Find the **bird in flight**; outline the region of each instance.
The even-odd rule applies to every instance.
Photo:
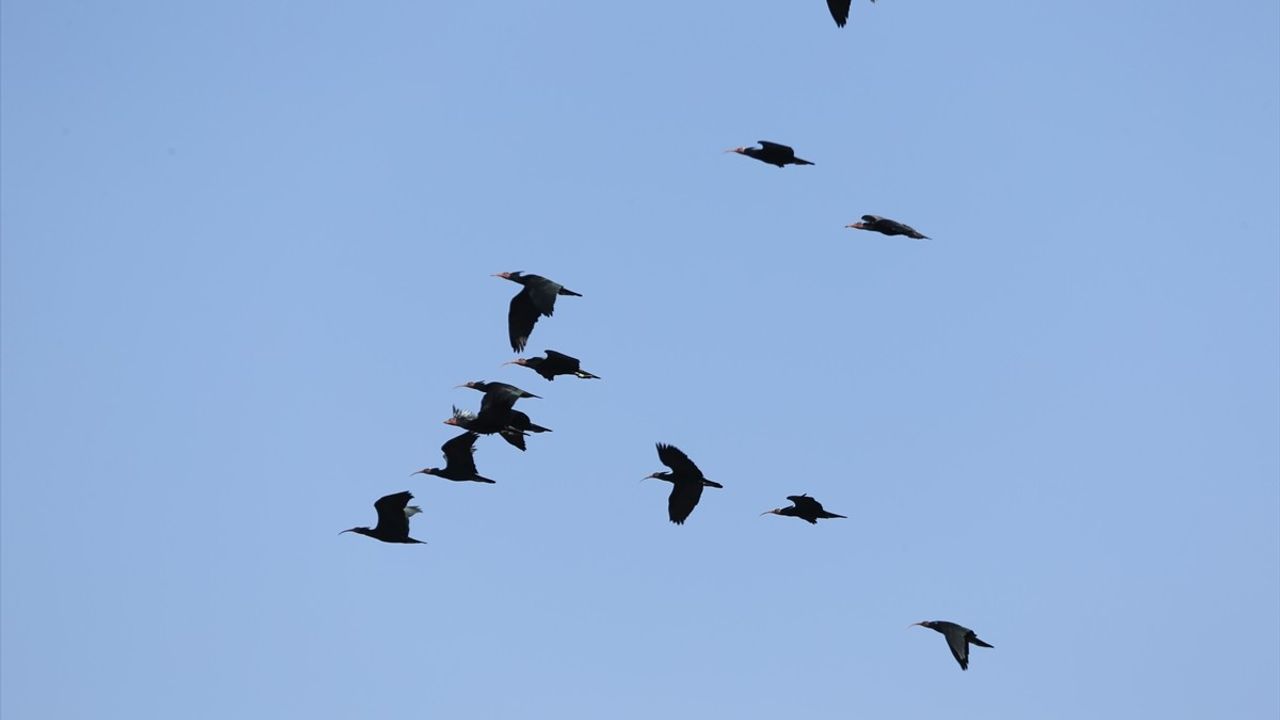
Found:
[[[793,149],[789,146],[762,140],[758,142],[761,147],[738,147],[725,151],[741,154],[781,168],[788,164],[801,165],[813,165],[814,163],[796,157]]]
[[[545,357],[518,358],[504,364],[514,364],[530,368],[549,381],[553,381],[557,375],[572,375],[585,379],[601,379],[597,375],[581,370],[580,363],[578,359],[553,350],[545,350]]]
[[[493,484],[494,480],[479,475],[474,461],[475,443],[479,436],[469,431],[461,434],[447,441],[441,448],[446,461],[446,468],[425,468],[414,473],[431,475],[454,481],[472,481]]]
[[[512,298],[509,308],[508,321],[509,339],[513,350],[519,352],[523,350],[534,327],[540,316],[552,317],[557,296],[564,295],[581,297],[581,294],[574,292],[555,282],[541,276],[514,271],[497,273],[493,276],[503,278],[523,285],[522,290]]]
[[[951,652],[963,671],[967,670],[969,657],[969,645],[975,645],[988,648],[995,647],[977,638],[974,631],[952,622],[946,621],[921,621],[910,626],[923,626],[941,633],[945,638]]]
[[[693,463],[687,455],[674,446],[658,442],[656,446],[660,461],[671,470],[649,474],[645,479],[652,478],[671,482],[673,486],[668,502],[669,519],[673,523],[682,525],[699,502],[704,486],[723,488],[719,483],[706,479],[699,468]]]
[[[849,228],[873,231],[889,236],[903,235],[915,239],[929,239],[929,238],[908,225],[884,217],[872,215],[863,215],[861,222],[845,225]]]
[[[760,515],[774,514],[780,516],[797,517],[816,525],[818,519],[846,518],[846,516],[836,514],[825,511],[821,503],[805,494],[787,497],[793,506],[773,509],[765,512]]]
[[[409,536],[409,517],[422,511],[419,507],[406,505],[414,497],[410,492],[405,491],[385,496],[376,501],[374,505],[378,518],[376,526],[372,528],[366,527],[355,527],[338,533],[355,532],[388,543],[417,544],[426,544]]]

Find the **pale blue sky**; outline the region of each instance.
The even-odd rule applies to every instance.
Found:
[[[821,0],[675,3],[101,3],[7,0],[0,4],[0,319],[3,328],[0,499],[0,714],[7,718],[779,718],[1276,718],[1280,709],[1280,10],[1275,2],[981,3],[855,0],[848,28],[836,30]],[[554,433],[533,437],[523,455],[492,437],[478,442],[477,464],[497,485],[456,484],[409,473],[439,462],[450,404],[476,407],[480,395],[453,385],[478,379],[510,381],[545,397],[521,406]],[[544,274],[581,293],[536,327],[529,349],[571,352],[604,381],[546,381],[508,361],[504,315],[517,286],[488,275],[506,269]],[[667,521],[654,441],[676,443],[726,489],[709,490],[685,527]],[[377,496],[408,489],[425,511],[412,524],[427,546],[390,546],[337,531],[371,522]],[[938,634],[906,624],[928,618],[960,621],[991,643],[962,674]],[[780,170],[721,150],[765,139],[788,143],[816,166]],[[803,491],[850,518],[810,525],[758,514]],[[935,238],[923,243],[843,229],[865,212],[901,219]]]

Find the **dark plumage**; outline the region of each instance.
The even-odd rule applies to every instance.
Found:
[[[827,0],[827,4],[831,15],[838,27],[845,27],[850,10],[851,0]],[[877,0],[870,0],[874,3]]]
[[[663,471],[650,474],[646,479],[651,478],[672,482],[673,486],[668,502],[669,520],[676,524],[683,524],[699,502],[704,486],[723,488],[719,483],[706,479],[698,467],[680,450],[674,446],[657,442],[656,446],[660,461],[669,468],[670,472]]]
[[[820,503],[806,494],[794,496],[788,496],[787,499],[794,504],[789,507],[777,508],[761,514],[773,514],[782,516],[797,517],[816,525],[818,519],[847,518],[845,516],[827,512]]]
[[[553,315],[556,299],[558,295],[581,296],[557,283],[539,275],[527,275],[519,271],[498,273],[494,275],[523,285],[522,290],[514,296],[510,302],[508,320],[509,339],[513,350],[519,352],[523,350],[534,327],[540,316],[549,317]]]
[[[454,481],[472,481],[491,484],[495,481],[479,475],[474,460],[474,445],[479,435],[468,431],[449,440],[441,448],[446,461],[446,468],[425,468],[413,474],[432,475]]]
[[[484,435],[497,433],[510,444],[523,451],[526,450],[525,433],[521,430],[513,426],[512,414],[518,412],[507,408],[504,412],[491,412],[479,415],[459,409],[455,405],[452,409],[452,416],[442,422]]]
[[[374,505],[378,518],[377,524],[374,528],[364,527],[356,527],[342,531],[358,533],[388,543],[417,544],[426,544],[409,536],[409,517],[422,511],[419,507],[406,505],[413,497],[410,492],[405,491],[385,496],[376,501]]]
[[[725,152],[732,152],[744,155],[781,168],[788,164],[801,165],[813,165],[814,163],[796,157],[793,149],[785,145],[762,140],[759,141],[760,148],[750,147],[740,147],[731,149]]]
[[[924,621],[911,624],[929,628],[943,634],[954,657],[963,670],[967,670],[970,644],[988,648],[995,647],[977,638],[974,631],[949,621]]]
[[[929,238],[908,225],[880,216],[870,215],[862,215],[862,222],[846,225],[849,228],[873,231],[890,236],[904,235],[914,239],[929,239]]]
[[[572,375],[585,379],[599,379],[598,376],[580,369],[580,361],[576,358],[551,350],[544,350],[546,357],[518,358],[505,364],[516,364],[530,368],[549,381],[553,381],[557,375]]]

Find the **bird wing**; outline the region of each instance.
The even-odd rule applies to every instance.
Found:
[[[508,320],[509,340],[514,351],[521,352],[524,348],[529,336],[539,318],[540,314],[532,299],[530,288],[526,286],[512,298],[509,308]]]
[[[486,417],[498,417],[511,410],[515,403],[519,398],[519,392],[510,386],[504,387],[495,384],[491,384],[481,400],[480,415]]]
[[[963,632],[957,632],[949,631],[943,633],[945,637],[952,654],[963,670],[967,670],[969,650],[968,646],[968,642]]]
[[[381,497],[374,505],[378,518],[377,526],[374,531],[393,536],[408,536],[409,528],[409,520],[404,509],[413,497],[409,490]]]
[[[838,27],[845,27],[850,10],[851,0],[827,0],[827,4],[830,12],[834,20]]]
[[[560,362],[566,364],[572,369],[576,370],[579,366],[580,361],[576,358],[567,355],[553,350],[544,350],[547,360]]]
[[[544,316],[552,316],[556,299],[562,286],[546,278],[539,276],[529,276],[530,280],[525,286],[530,295],[533,306]]]
[[[698,503],[703,489],[701,482],[697,480],[689,481],[673,481],[673,487],[668,500],[669,520],[676,524],[683,524]]]
[[[782,153],[789,157],[794,158],[794,150],[789,146],[768,141],[761,140],[757,142],[766,150],[770,150]]]
[[[445,457],[447,470],[462,475],[473,475],[477,473],[473,455],[475,449],[474,445],[478,437],[475,433],[465,432],[446,442],[441,448]]]
[[[823,513],[822,505],[814,499],[806,495],[800,495],[798,496],[788,496],[788,500],[796,506],[797,510],[810,511],[814,514]]]
[[[687,476],[693,479],[701,480],[703,475],[700,470],[686,454],[674,446],[662,443],[656,443],[657,451],[661,462],[668,467],[677,475]],[[701,486],[699,482],[699,495],[701,491]]]

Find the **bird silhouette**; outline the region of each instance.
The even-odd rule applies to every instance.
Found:
[[[851,0],[827,0],[828,8],[835,22],[838,27],[845,27],[850,10]],[[874,3],[877,0],[870,0]]]
[[[379,518],[374,528],[364,527],[355,527],[338,533],[355,532],[388,543],[415,544],[426,544],[409,536],[409,517],[422,511],[419,507],[406,505],[414,497],[410,492],[404,491],[382,497],[373,504]]]
[[[943,634],[952,653],[962,670],[967,670],[969,657],[969,644],[990,648],[995,647],[977,638],[974,631],[952,622],[946,621],[921,621],[910,626],[921,626],[929,628]]]
[[[669,518],[672,523],[682,525],[699,502],[704,486],[723,488],[721,484],[705,478],[700,470],[685,453],[674,446],[658,442],[656,446],[660,461],[671,470],[649,474],[645,479],[653,478],[669,482],[673,485],[668,501]]]
[[[790,496],[786,497],[793,504],[789,507],[778,508],[764,512],[760,515],[774,514],[781,516],[797,517],[816,525],[818,519],[847,518],[845,516],[827,512],[820,503],[806,494]]]
[[[862,222],[850,224],[844,227],[877,232],[890,236],[904,235],[914,239],[929,239],[929,238],[908,225],[881,216],[869,215],[862,215]]]
[[[795,157],[794,151],[791,147],[777,143],[761,140],[758,142],[761,148],[749,147],[738,147],[725,151],[741,154],[781,168],[788,164],[801,165],[811,165],[815,163]]]
[[[508,321],[509,339],[513,350],[519,352],[523,350],[534,327],[540,316],[552,317],[557,296],[564,295],[582,297],[579,293],[569,290],[560,284],[541,276],[516,271],[497,273],[493,276],[503,278],[523,285],[522,290],[512,298],[509,308]]]
[[[585,379],[601,379],[597,375],[581,370],[579,359],[553,350],[544,350],[546,357],[518,358],[503,364],[514,364],[530,368],[549,381],[553,381],[557,375],[572,375]]]
[[[515,415],[523,416],[524,423],[528,423],[528,416],[508,408],[505,412],[491,412],[485,416],[462,410],[454,406],[451,417],[444,420],[445,424],[456,426],[481,435],[498,434],[507,442],[522,451],[526,450],[525,432],[514,426]]]
[[[446,468],[425,468],[414,473],[432,475],[454,481],[472,481],[493,484],[494,480],[479,475],[474,461],[475,443],[479,436],[469,431],[461,434],[447,441],[441,448],[446,460]]]

